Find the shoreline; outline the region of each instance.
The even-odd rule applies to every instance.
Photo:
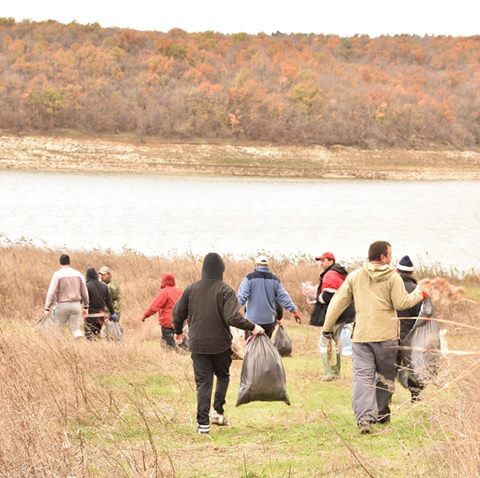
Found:
[[[217,144],[165,143],[153,140],[148,142],[123,137],[118,139],[84,138],[76,136],[43,136],[3,134],[0,138],[0,170],[20,170],[50,172],[79,172],[153,174],[160,175],[256,177],[284,179],[385,180],[430,181],[455,180],[480,180],[480,152],[466,151],[403,150],[399,149],[365,150],[340,146],[329,148],[318,146],[302,147],[298,146]]]

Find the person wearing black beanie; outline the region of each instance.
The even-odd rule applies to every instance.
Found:
[[[406,310],[397,310],[397,315],[400,320],[400,345],[402,345],[405,339],[414,326],[417,318],[419,315],[422,303],[421,302]],[[406,291],[409,293],[413,291],[417,286],[417,281],[413,274],[415,268],[413,263],[408,255],[402,257],[396,266],[396,268],[404,283]],[[419,396],[423,388],[416,386],[409,378],[408,383],[408,390],[410,391],[412,403],[419,400]],[[399,350],[397,357],[397,364],[400,368],[400,361],[401,355]]]

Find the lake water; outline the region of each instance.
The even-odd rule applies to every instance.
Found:
[[[327,250],[333,250],[338,258],[347,260],[365,257],[369,244],[375,240],[384,239],[392,243],[395,259],[407,253],[415,260],[430,264],[437,262],[445,266],[466,270],[471,268],[480,269],[480,186],[476,181],[426,182],[331,180],[288,180],[193,177],[174,177],[147,175],[70,174],[34,172],[0,171],[0,234],[13,241],[25,236],[36,244],[73,249],[110,248],[118,252],[126,247],[151,255],[182,254],[186,252],[202,255],[211,251],[238,256],[252,256],[261,251],[282,256],[302,254],[314,255]]]

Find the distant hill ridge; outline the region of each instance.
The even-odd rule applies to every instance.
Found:
[[[480,37],[414,36],[403,35],[372,38],[366,35],[343,38],[332,35],[296,34],[222,34],[213,32],[189,33],[176,28],[166,33],[102,27],[98,24],[16,21],[0,17],[0,128],[16,131],[52,131],[65,128],[90,133],[131,133],[169,139],[192,140],[196,139],[261,141],[283,144],[319,144],[327,146],[338,144],[368,148],[388,147],[419,148],[430,147],[477,148],[480,139]]]

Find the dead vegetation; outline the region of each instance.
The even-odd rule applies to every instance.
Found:
[[[397,415],[392,424],[367,441],[358,437],[351,417],[349,375],[336,384],[319,385],[316,352],[317,331],[304,325],[291,325],[295,338],[295,361],[290,362],[289,386],[292,393],[305,406],[271,415],[250,407],[237,428],[225,437],[200,442],[193,434],[195,389],[188,355],[172,354],[160,348],[158,326],[154,318],[143,325],[140,321],[141,313],[157,292],[161,271],[174,271],[181,288],[199,278],[201,259],[187,256],[149,258],[131,251],[119,255],[103,251],[71,252],[73,266],[82,271],[91,266],[109,265],[123,292],[123,320],[127,335],[126,344],[96,343],[75,343],[63,334],[45,335],[35,330],[34,324],[40,316],[51,273],[56,269],[60,251],[23,246],[0,247],[0,476],[12,478],[49,477],[166,477],[215,476],[228,477],[393,476],[478,477],[480,470],[480,458],[478,449],[480,412],[479,333],[480,304],[466,297],[465,285],[478,287],[478,278],[470,277],[468,284],[456,278],[425,278],[423,282],[436,306],[439,318],[445,318],[451,355],[445,358],[438,384],[429,387],[426,399],[412,408],[408,402],[396,404]],[[301,281],[316,279],[318,271],[310,261],[298,257],[295,263],[280,258],[271,265],[299,305],[305,319],[309,314],[300,289]],[[237,261],[227,257],[226,281],[236,288],[244,274],[251,270],[251,261]],[[398,446],[397,462],[387,457],[380,450]],[[239,383],[239,366],[232,367],[232,383]],[[344,397],[346,409],[338,408],[338,397]],[[322,402],[323,386],[331,392]],[[403,426],[394,436],[395,426]],[[419,409],[421,413],[410,419]]]

